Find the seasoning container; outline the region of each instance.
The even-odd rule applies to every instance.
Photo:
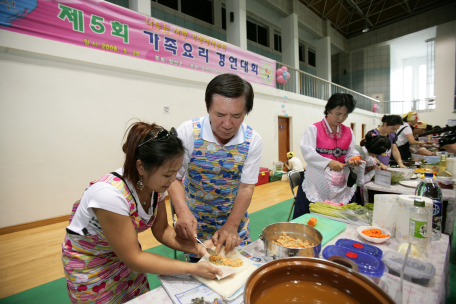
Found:
[[[415,258],[408,257],[404,272],[404,279],[423,286],[428,286],[429,282],[435,275],[435,267],[431,264]],[[394,251],[387,251],[384,256],[383,259],[390,273],[399,277],[401,269],[405,256],[405,255]]]
[[[359,269],[359,273],[360,273],[368,277],[372,280],[378,285],[385,271],[385,266],[384,262],[380,259],[374,256],[357,250],[344,247],[336,245],[331,245],[324,248],[322,255],[326,259],[332,256],[339,256],[348,258],[357,264]]]
[[[368,244],[356,241],[349,239],[339,239],[336,243],[335,245],[358,251],[368,254],[372,255],[380,259],[382,259],[383,253],[381,249],[375,246]]]

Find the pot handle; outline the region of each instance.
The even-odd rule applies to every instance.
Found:
[[[345,257],[339,256],[332,256],[326,259],[346,267],[353,270],[357,272],[359,271],[358,265],[351,260]]]
[[[261,233],[259,236],[259,239],[263,241],[264,243],[264,237]]]

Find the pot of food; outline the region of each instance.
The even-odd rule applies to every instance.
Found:
[[[258,236],[264,241],[265,255],[273,257],[274,260],[279,259],[298,256],[303,257],[319,257],[321,250],[321,244],[323,237],[319,231],[307,225],[298,223],[286,222],[280,222],[269,225],[262,230],[262,235]]]
[[[394,302],[388,295],[373,282],[366,277],[353,270],[339,264],[330,261],[314,258],[295,257],[286,259],[274,260],[258,268],[248,279],[244,291],[244,304],[296,303],[351,303],[356,304],[369,302],[369,304],[393,304]]]

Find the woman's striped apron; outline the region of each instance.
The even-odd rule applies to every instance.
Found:
[[[124,303],[150,290],[146,274],[131,270],[118,258],[111,248],[102,232],[96,235],[87,235],[83,236],[67,232],[62,247],[62,257],[70,300],[74,303]],[[108,174],[97,181],[113,185],[123,194],[130,206],[130,217],[137,233],[144,231],[152,226],[157,215],[159,198],[156,194],[154,199],[157,203],[152,218],[147,224],[142,221],[138,213],[136,202],[123,180],[112,174]],[[81,201],[77,201],[74,205],[70,218],[71,222]],[[92,182],[90,186],[96,183]]]

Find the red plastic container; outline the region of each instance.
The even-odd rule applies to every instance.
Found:
[[[269,169],[264,167],[260,167],[260,173],[259,171],[258,182],[254,185],[256,186],[270,182],[269,181]]]

